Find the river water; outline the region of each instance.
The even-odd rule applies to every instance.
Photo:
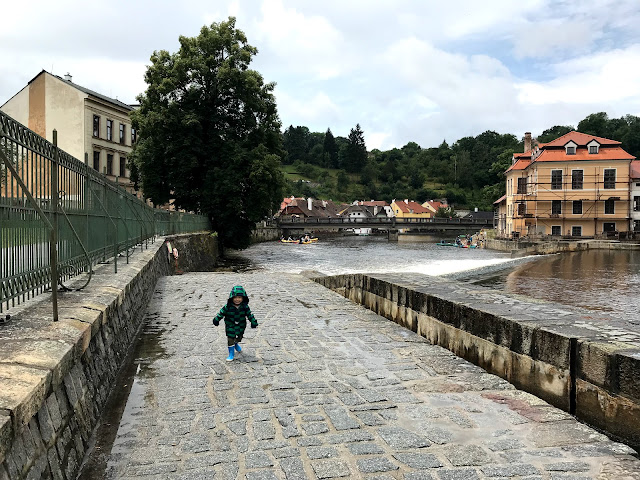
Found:
[[[321,238],[319,242],[310,245],[282,244],[278,242],[267,242],[254,245],[243,251],[229,253],[230,262],[236,265],[242,264],[243,268],[295,273],[313,271],[328,275],[347,273],[417,273],[429,276],[444,276],[508,292],[569,305],[582,307],[599,312],[599,316],[621,320],[634,329],[640,328],[640,251],[590,251],[513,259],[508,253],[482,249],[465,249],[435,245],[438,237],[402,235],[397,242],[388,242],[386,237],[341,237]]]

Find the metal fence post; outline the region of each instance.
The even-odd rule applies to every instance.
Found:
[[[58,300],[57,296],[58,290],[58,272],[57,265],[58,261],[57,254],[58,220],[58,212],[59,208],[58,203],[58,177],[59,151],[57,145],[57,130],[53,129],[53,136],[54,153],[51,172],[51,183],[50,187],[51,191],[52,211],[52,224],[50,244],[51,289],[52,293],[53,317],[54,322],[58,321]]]

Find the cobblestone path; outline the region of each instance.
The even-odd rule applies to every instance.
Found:
[[[146,333],[157,335],[157,348],[140,359],[139,373],[109,458],[106,478],[181,479],[245,479],[249,480],[354,478],[424,480],[525,479],[640,479],[640,461],[632,456],[634,450],[610,440],[557,409],[393,323],[300,276],[259,272],[190,274],[161,279],[148,310]],[[224,327],[214,327],[210,320],[226,301],[231,286],[242,283],[250,296],[250,305],[260,324],[258,330],[247,329],[243,352],[228,363]]]

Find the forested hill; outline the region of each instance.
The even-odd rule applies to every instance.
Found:
[[[445,140],[437,147],[424,148],[412,141],[400,148],[384,151],[366,149],[365,132],[356,124],[347,138],[333,135],[330,129],[323,133],[312,132],[305,126],[288,127],[283,134],[284,157],[283,168],[288,179],[284,194],[342,201],[352,201],[358,199],[373,199],[390,201],[394,198],[410,198],[422,202],[431,199],[444,197],[458,208],[478,208],[482,210],[490,210],[494,201],[505,193],[504,171],[510,166],[513,152],[523,152],[523,140],[513,135],[487,131],[475,137],[464,137],[449,145]],[[620,141],[626,151],[640,159],[640,117],[629,115],[611,120],[605,112],[588,115],[575,127],[570,125],[550,127],[535,138],[540,143],[546,143],[572,130]]]

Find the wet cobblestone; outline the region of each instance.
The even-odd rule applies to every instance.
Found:
[[[137,359],[140,368],[130,397],[111,454],[105,478],[176,479],[276,479],[280,480],[350,478],[423,480],[530,479],[640,479],[640,464],[629,447],[614,442],[553,407],[470,364],[413,333],[300,276],[255,272],[251,273],[202,273],[162,278],[148,308],[146,328],[157,332],[157,345]],[[211,319],[226,301],[231,286],[242,283],[251,298],[250,305],[261,326],[246,331],[242,352],[228,363],[224,328],[212,326]],[[529,407],[527,417],[511,409],[504,399],[516,396]]]

